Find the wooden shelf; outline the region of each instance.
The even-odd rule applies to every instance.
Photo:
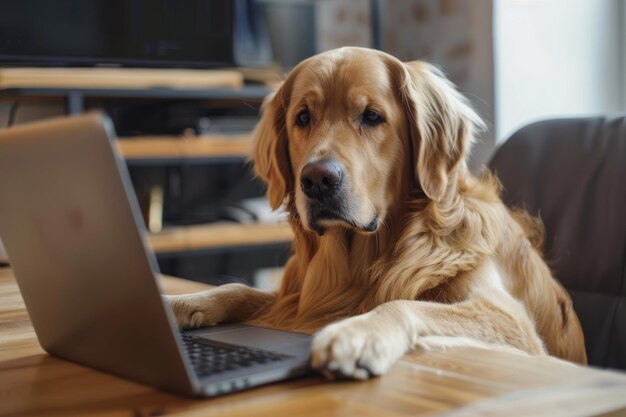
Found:
[[[171,99],[176,100],[205,100],[246,103],[259,105],[270,91],[266,86],[250,85],[243,85],[239,88],[225,87],[208,87],[204,88],[196,87],[141,87],[106,87],[102,84],[98,87],[83,87],[75,86],[70,83],[66,86],[41,86],[37,83],[31,86],[26,84],[5,82],[3,87],[0,80],[0,99],[20,100],[28,98],[60,98],[66,101],[67,114],[79,114],[86,110],[85,102],[87,98],[101,98],[155,100]]]
[[[212,250],[212,249],[287,243],[293,239],[293,233],[289,224],[249,224],[218,223],[210,224],[166,228],[162,232],[151,234],[149,240],[153,250],[158,254],[191,251]]]
[[[1,68],[0,73],[0,88],[4,89],[25,87],[70,88],[118,88],[131,89],[154,88],[214,88],[218,87],[239,88],[243,85],[243,75],[237,70],[204,70],[170,69],[109,68]]]
[[[192,159],[246,158],[250,154],[252,147],[252,140],[249,134],[239,134],[237,135],[216,135],[193,137],[143,136],[139,137],[118,139],[118,143],[121,154],[128,160],[138,161],[143,160],[169,160],[174,161]]]

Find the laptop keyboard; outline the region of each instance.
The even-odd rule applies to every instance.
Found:
[[[181,337],[193,367],[198,377],[204,377],[231,371],[256,365],[277,362],[292,358],[292,356],[248,347],[232,345],[220,342],[213,341],[183,332],[181,332]]]

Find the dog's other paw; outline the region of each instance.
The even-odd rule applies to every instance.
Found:
[[[179,327],[186,329],[196,328],[214,325],[221,321],[223,315],[212,290],[192,294],[178,295],[163,295],[165,302],[169,304],[175,315]]]
[[[369,377],[386,373],[391,367],[408,349],[408,338],[395,326],[391,326],[375,321],[367,314],[346,319],[323,328],[314,338],[312,345],[311,362],[312,367],[331,379],[337,376],[365,379]]]

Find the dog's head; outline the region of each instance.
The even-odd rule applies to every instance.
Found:
[[[359,48],[343,48],[315,56],[300,63],[290,74],[279,90],[264,103],[261,121],[255,131],[255,146],[252,157],[257,175],[267,182],[270,204],[276,209],[288,198],[292,198],[303,227],[321,234],[329,227],[341,226],[365,233],[375,232],[393,205],[408,196],[401,195],[419,187],[427,197],[437,202],[443,201],[453,193],[456,173],[465,167],[465,158],[472,141],[473,127],[482,122],[462,97],[437,69],[421,61],[405,64],[382,52]]]

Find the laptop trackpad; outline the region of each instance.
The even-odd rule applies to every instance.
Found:
[[[211,329],[211,332],[203,334],[197,334],[197,336],[211,340],[237,345],[249,346],[267,350],[282,351],[289,354],[294,348],[301,350],[305,344],[307,351],[311,340],[311,336],[303,334],[249,326],[220,330],[221,325]]]

